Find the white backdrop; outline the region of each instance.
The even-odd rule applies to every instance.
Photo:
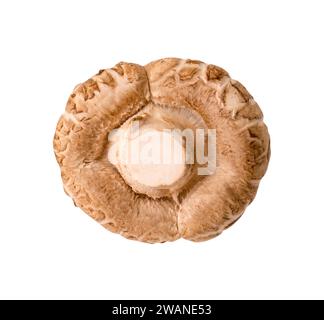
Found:
[[[324,177],[323,128],[324,107],[323,96],[324,49],[323,44],[323,1],[139,1],[13,1],[0,3],[0,55],[1,165],[0,186],[1,196],[0,219],[0,298],[123,298],[127,299],[158,298],[224,299],[229,298],[324,298],[324,231],[323,186]],[[243,83],[261,106],[271,135],[272,156],[268,172],[262,181],[256,198],[239,221],[219,237],[208,242],[194,243],[182,240],[172,243],[151,245],[128,240],[107,231],[74,206],[63,190],[58,166],[53,155],[52,140],[59,115],[63,112],[68,95],[76,84],[85,80],[102,68],[111,67],[121,60],[143,64],[155,59],[170,56],[197,59],[223,67],[236,79]]]

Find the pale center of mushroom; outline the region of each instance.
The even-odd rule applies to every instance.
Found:
[[[148,128],[140,131],[134,138],[126,134],[121,140],[118,149],[118,158],[121,165],[121,169],[126,176],[137,183],[150,187],[165,187],[170,186],[177,182],[185,173],[186,169],[185,160],[185,151],[181,140],[173,134],[171,130],[157,130],[152,128]]]
[[[171,197],[177,201],[180,193],[199,179],[198,172],[200,165],[196,159],[195,152],[201,150],[204,155],[204,146],[195,149],[195,141],[199,140],[196,135],[197,129],[203,130],[207,128],[201,116],[196,112],[187,108],[162,106],[150,103],[123,123],[120,127],[110,132],[108,138],[108,161],[113,164],[126,183],[138,194],[144,194],[153,198]]]

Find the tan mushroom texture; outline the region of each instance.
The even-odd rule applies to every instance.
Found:
[[[270,155],[270,138],[260,108],[249,93],[239,82],[232,79],[226,71],[219,67],[194,60],[185,60],[174,58],[167,58],[152,62],[145,66],[122,62],[110,69],[103,70],[85,82],[75,87],[68,100],[64,114],[59,118],[54,139],[54,149],[57,161],[60,166],[64,189],[74,202],[80,208],[108,230],[119,233],[125,237],[151,243],[172,241],[182,237],[194,241],[207,240],[216,236],[238,219],[255,196],[260,180],[266,171]],[[126,170],[113,164],[108,160],[109,146],[108,135],[115,129],[121,128],[137,117],[148,123],[165,123],[161,126],[216,129],[216,169],[211,175],[197,176],[195,165],[187,166],[180,181],[167,187],[148,187],[137,181]]]

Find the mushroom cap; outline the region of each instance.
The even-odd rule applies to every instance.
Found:
[[[58,121],[54,138],[54,149],[57,161],[60,167],[65,192],[71,197],[76,205],[107,229],[120,234],[127,238],[151,243],[170,241],[182,238],[194,241],[202,241],[215,237],[237,220],[255,197],[260,180],[266,172],[270,156],[270,140],[267,128],[263,121],[263,115],[258,105],[242,84],[232,79],[226,71],[219,67],[194,60],[186,60],[174,58],[156,60],[143,67],[132,63],[120,62],[113,68],[103,70],[85,82],[76,86],[68,99],[65,111]],[[111,131],[122,126],[129,119],[137,115],[148,105],[159,107],[171,108],[176,111],[187,109],[200,116],[207,128],[216,130],[217,141],[216,145],[217,165],[215,173],[192,180],[173,197],[169,194],[146,194],[129,185],[114,165],[107,160],[107,156],[109,145],[107,137]]]

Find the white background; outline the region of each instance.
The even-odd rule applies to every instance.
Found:
[[[324,234],[323,183],[324,179],[323,128],[324,107],[323,96],[324,49],[323,44],[323,1],[119,1],[2,1],[0,5],[0,110],[1,164],[0,187],[0,298],[123,298],[127,299],[162,298],[204,299],[251,298],[324,298]],[[58,166],[53,155],[52,144],[56,123],[65,106],[68,95],[76,84],[85,80],[102,68],[111,67],[121,60],[143,64],[155,59],[170,56],[197,59],[221,66],[248,88],[262,108],[272,139],[272,157],[268,171],[261,183],[257,197],[237,223],[214,240],[198,243],[182,240],[172,243],[151,245],[128,240],[107,231],[74,206],[63,190]]]

